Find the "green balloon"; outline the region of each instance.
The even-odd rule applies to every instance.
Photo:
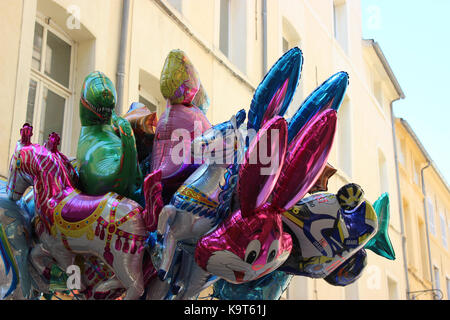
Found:
[[[100,195],[110,192],[115,192],[121,195],[135,200],[139,200],[139,190],[143,180],[142,175],[138,162],[135,138],[130,124],[127,120],[117,116],[114,111],[117,99],[114,86],[110,79],[100,72],[93,72],[86,77],[83,85],[80,102],[80,118],[82,126],[78,143],[77,158],[79,166],[80,184],[80,189],[84,192],[91,195]],[[112,124],[119,130],[117,135]]]
[[[365,246],[365,248],[370,250],[377,254],[386,258],[390,260],[395,260],[395,252],[388,234],[389,222],[390,217],[389,204],[389,197],[388,193],[383,193],[373,205],[375,211],[377,215],[378,223],[378,230],[376,234]]]
[[[55,292],[68,292],[67,285],[67,281],[68,277],[66,273],[60,268],[57,265],[53,264],[52,265],[50,272],[50,281],[49,290]]]

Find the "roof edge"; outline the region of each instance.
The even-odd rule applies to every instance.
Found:
[[[392,83],[400,98],[403,99],[405,98],[405,95],[396,77],[385,56],[379,44],[373,39],[363,39],[363,41],[367,43],[373,47],[377,56],[381,62]]]
[[[447,190],[450,194],[450,189],[449,185],[444,177],[431,157],[428,153],[423,145],[409,124],[405,119],[401,118],[397,118],[403,126],[411,136],[427,160],[433,168],[446,187]]]

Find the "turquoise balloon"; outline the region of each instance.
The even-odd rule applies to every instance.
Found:
[[[221,279],[216,282],[213,287],[213,297],[222,300],[279,300],[284,291],[286,290],[293,276],[281,271],[274,271],[256,280],[240,284],[233,284]]]
[[[377,254],[390,260],[395,260],[395,252],[388,234],[389,222],[390,216],[389,203],[389,197],[388,193],[384,193],[378,200],[374,202],[373,207],[376,212],[378,220],[378,230],[375,236],[365,245],[365,249],[370,250]]]

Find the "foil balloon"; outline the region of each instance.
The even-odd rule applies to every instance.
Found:
[[[290,119],[288,127],[288,142],[290,142],[301,128],[317,114],[325,110],[331,109],[337,111],[342,103],[349,83],[347,72],[339,72],[332,76],[310,94],[305,100],[291,119]]]
[[[78,292],[77,296],[82,299],[87,300],[113,300],[121,298],[126,295],[126,290],[115,275],[114,270],[109,267],[103,260],[93,255],[84,255],[82,256],[77,256],[78,260],[75,260],[75,264],[79,266],[81,271],[82,288]],[[144,287],[147,289],[156,277],[156,271],[148,254],[144,254],[142,265]],[[52,263],[51,268],[56,267]]]
[[[8,199],[6,192],[6,181],[0,180],[0,255],[2,259],[0,259],[0,299],[10,298],[17,299],[28,299],[33,297],[33,290],[34,288],[33,281],[28,269],[28,265],[29,249],[32,244],[32,228],[26,212],[15,202]]]
[[[127,113],[121,116],[129,122],[132,128],[135,137],[139,163],[140,163],[150,156],[152,150],[156,127],[158,120],[156,112],[152,112],[144,105],[140,103],[133,103]],[[119,133],[119,128],[114,128],[117,133]]]
[[[323,192],[328,191],[328,181],[332,175],[333,176],[337,171],[337,169],[336,169],[328,163],[327,163],[325,167],[317,180],[308,192],[308,193],[312,194],[318,192]]]
[[[194,154],[198,150],[205,162],[190,176],[176,192],[168,205],[163,208],[158,221],[158,234],[163,243],[164,250],[162,256],[158,274],[161,280],[165,279],[172,264],[177,247],[183,246],[181,269],[174,283],[174,292],[178,293],[178,297],[191,297],[197,295],[204,286],[204,282],[208,280],[209,276],[204,276],[205,272],[194,263],[193,250],[189,251],[189,247],[194,248],[199,238],[208,232],[224,219],[230,209],[232,195],[236,184],[240,159],[244,145],[244,141],[238,130],[245,119],[245,111],[241,110],[237,115],[232,117],[230,121],[217,125],[206,131],[192,142]],[[193,283],[191,279],[200,279],[197,283]]]
[[[104,261],[117,277],[109,282],[126,290],[125,299],[135,299],[140,297],[144,292],[143,256],[144,246],[154,218],[148,218],[154,208],[149,205],[144,209],[134,201],[112,192],[98,196],[92,196],[81,193],[73,184],[68,167],[71,162],[65,162],[62,154],[58,150],[59,136],[53,132],[45,145],[31,144],[32,127],[25,123],[21,131],[21,138],[18,142],[11,161],[7,190],[8,197],[13,200],[19,200],[24,192],[31,184],[34,188],[36,215],[34,229],[41,245],[33,246],[30,256],[33,265],[41,275],[49,274],[48,265],[43,264],[44,259],[52,258],[63,271],[73,264],[77,254],[84,255],[93,255]],[[150,188],[151,177],[146,177],[143,187],[146,203],[150,203],[154,188]]]
[[[239,170],[238,191],[240,202],[240,209],[232,213],[213,231],[204,236],[198,241],[195,251],[195,260],[202,269],[229,282],[237,284],[254,280],[263,276],[277,269],[289,255],[292,245],[291,237],[283,232],[281,219],[280,210],[266,203],[273,190],[285,159],[287,131],[287,124],[283,118],[276,116],[270,120],[266,122],[251,143],[244,158],[244,162]],[[264,147],[268,151],[270,162],[263,165],[259,150]]]
[[[346,286],[355,282],[362,276],[362,272],[367,264],[367,254],[364,249],[360,249],[348,259],[332,272],[324,278],[325,281],[334,286]]]
[[[123,118],[129,122],[132,128],[136,142],[136,147],[140,171],[142,172],[143,176],[147,176],[148,174],[152,173],[152,169],[151,165],[153,144],[155,135],[156,127],[158,121],[156,112],[151,112],[146,106],[141,103],[136,102],[131,104],[130,108]],[[141,187],[137,186],[136,189],[134,199],[143,206],[145,206],[144,198]],[[114,127],[116,134],[120,134],[119,128]]]
[[[110,79],[100,72],[93,72],[86,77],[83,84],[80,101],[80,111],[81,129],[78,143],[77,156],[79,163],[80,189],[90,195],[100,195],[110,192],[115,192],[123,196],[138,200],[139,189],[142,184],[142,175],[138,163],[136,144],[131,125],[128,121],[115,115],[114,110],[116,103],[116,91]],[[119,136],[115,134],[111,119],[115,127],[119,129]]]
[[[210,100],[203,85],[201,83],[199,89],[193,101],[192,100],[192,104],[198,108],[206,115],[210,105]]]
[[[366,244],[365,248],[372,251],[378,255],[382,256],[387,259],[391,260],[395,260],[395,252],[388,233],[390,216],[389,209],[389,196],[387,193],[383,193],[374,203],[373,206],[378,218],[378,231],[374,237]]]
[[[167,99],[170,105],[175,105],[180,104],[190,106],[199,90],[201,84],[198,73],[190,60],[182,50],[172,50],[166,58],[161,75],[160,86],[161,92],[165,99]]]
[[[190,147],[193,139],[211,127],[205,115],[197,106],[193,105],[194,99],[200,88],[200,82],[198,74],[191,62],[182,50],[172,50],[167,57],[161,74],[160,85],[162,94],[167,101],[167,108],[161,116],[156,128],[155,138],[152,155],[152,170],[161,169],[164,189],[163,194],[165,202],[169,201],[172,195],[181,184],[200,165],[193,162],[191,156]]]
[[[287,145],[287,122],[277,115],[265,123],[252,142],[246,153],[245,160],[240,169],[238,187],[240,209],[235,212],[213,231],[198,240],[195,258],[200,267],[214,275],[236,284],[255,280],[275,270],[285,262],[292,249],[292,237],[283,231],[281,213],[290,208],[303,197],[317,179],[324,167],[334,138],[336,121],[336,111],[327,110],[320,115],[306,130],[299,132],[291,144]],[[263,166],[260,149],[269,150],[271,160],[269,168]],[[271,202],[267,201],[271,195]]]
[[[309,191],[325,167],[334,139],[337,119],[335,110],[328,110],[319,114],[317,118],[302,131],[297,134],[289,145],[287,152],[289,156],[283,166],[283,169],[277,182],[277,191],[272,200],[272,204],[277,207],[286,209],[290,208]],[[290,194],[295,195],[286,203],[284,194]]]
[[[293,276],[280,271],[275,271],[256,280],[240,284],[236,284],[230,283],[222,279],[218,280],[213,286],[213,292],[212,297],[221,300],[279,300],[291,281]]]
[[[292,100],[299,82],[303,61],[302,53],[300,49],[296,47],[286,52],[272,67],[266,75],[255,91],[250,107],[248,115],[248,129],[252,129],[258,131],[266,121],[275,115],[283,116],[287,110]]]
[[[371,204],[363,198],[364,194],[360,186],[353,184],[349,184],[342,187],[337,194],[319,193],[303,199],[292,208],[283,213],[283,221],[286,229],[295,239],[296,246],[285,263],[279,270],[292,274],[306,276],[314,278],[324,278],[330,275],[356,253],[361,250],[376,233],[378,225],[377,216]],[[343,269],[353,268],[350,262],[349,265]]]

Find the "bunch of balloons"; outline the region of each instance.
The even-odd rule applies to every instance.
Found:
[[[78,299],[197,299],[202,291],[212,286],[212,299],[279,299],[294,276],[322,278],[332,285],[344,286],[358,280],[366,264],[368,249],[389,259],[396,259],[387,231],[389,223],[389,197],[385,193],[373,204],[366,200],[362,188],[356,184],[346,184],[336,194],[326,193],[328,180],[336,171],[327,161],[335,135],[338,111],[349,84],[347,72],[340,72],[333,75],[308,96],[289,120],[284,118],[299,82],[303,61],[301,49],[293,48],[283,55],[273,66],[256,89],[247,114],[243,109],[223,123],[212,126],[205,115],[209,105],[209,98],[192,63],[182,50],[172,50],[167,57],[160,78],[161,91],[168,105],[160,119],[142,104],[133,103],[125,115],[119,116],[114,112],[117,98],[114,86],[104,73],[92,72],[84,81],[80,102],[81,129],[76,159],[69,159],[59,151],[60,138],[58,133],[51,133],[44,145],[32,144],[33,127],[25,123],[11,161],[8,181],[0,182],[0,299],[26,299],[45,297],[63,291]]]

